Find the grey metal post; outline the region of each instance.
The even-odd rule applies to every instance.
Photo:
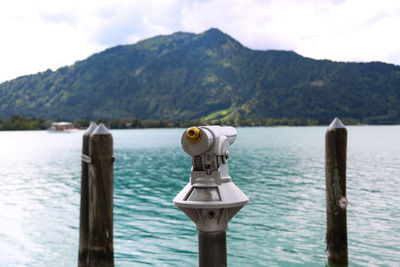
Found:
[[[327,228],[326,237],[328,257],[328,264],[340,264],[340,266],[348,266],[347,230],[346,211],[348,202],[346,196],[346,164],[347,142],[347,131],[345,127],[339,119],[335,118],[329,126],[326,133],[325,142],[325,165],[326,187],[326,202]]]
[[[95,130],[90,137],[89,155],[91,160],[91,164],[89,164],[89,235],[88,246],[89,266],[100,266],[107,267],[114,266],[113,243],[113,160],[113,140],[112,136],[106,127],[101,123]]]
[[[88,160],[87,160],[89,152],[89,139],[91,134],[97,126],[95,123],[91,123],[86,131],[83,136],[82,145],[82,151],[81,178],[81,189],[80,212],[79,242],[78,265],[80,267],[84,267],[88,266],[88,258],[87,256],[88,248],[89,222],[88,223],[89,213],[88,208],[89,203],[88,186]]]
[[[226,235],[226,231],[214,232],[208,232],[198,231],[199,259],[199,267],[227,267],[227,256]]]

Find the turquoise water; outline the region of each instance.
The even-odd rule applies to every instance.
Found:
[[[325,127],[296,127],[292,128],[238,128],[238,138],[231,148],[230,171],[233,180],[250,198],[250,202],[233,219],[230,223],[227,235],[229,266],[324,266],[326,261],[325,244],[325,212],[324,143]],[[80,160],[82,132],[70,134],[53,134],[39,132],[0,132],[0,266],[77,266],[80,187]],[[115,145],[114,242],[116,266],[197,266],[197,235],[194,224],[180,211],[172,205],[172,200],[187,182],[190,174],[190,158],[180,148],[180,139],[183,129],[154,129],[150,130],[112,130]],[[400,258],[400,178],[399,171],[400,126],[348,127],[348,226],[350,266],[399,266]]]

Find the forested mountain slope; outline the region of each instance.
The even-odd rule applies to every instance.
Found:
[[[179,32],[171,35],[154,37],[131,45],[113,47],[67,67],[22,77],[0,84],[0,118],[8,118],[15,114],[53,119],[60,117],[65,120],[88,118],[93,119],[116,119],[134,117],[142,119],[164,119],[172,121],[201,118],[234,121],[259,118],[297,118],[323,120],[330,120],[335,116],[346,118],[353,118],[365,123],[400,123],[400,66],[376,62],[368,63],[346,63],[306,58],[290,51],[262,51],[248,49],[232,38],[217,29],[211,29],[203,33],[195,34]]]

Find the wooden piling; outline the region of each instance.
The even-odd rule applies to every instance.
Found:
[[[109,267],[114,266],[113,243],[113,153],[113,140],[112,136],[106,127],[101,123],[95,130],[90,137],[89,146],[89,154],[91,161],[89,165],[89,227],[88,250],[89,266],[98,266]]]
[[[335,118],[329,126],[326,133],[325,140],[325,165],[326,187],[326,203],[327,225],[326,239],[328,256],[328,264],[331,265],[348,266],[347,226],[346,215],[347,200],[346,195],[346,163],[347,141],[347,131],[345,127],[339,119]]]
[[[82,150],[81,181],[81,192],[80,209],[79,244],[78,263],[78,267],[84,267],[88,266],[88,256],[87,258],[88,246],[89,225],[88,218],[89,197],[88,190],[89,185],[88,182],[88,161],[86,160],[89,154],[89,140],[90,136],[97,126],[95,123],[91,123],[86,131],[83,136],[82,145]]]

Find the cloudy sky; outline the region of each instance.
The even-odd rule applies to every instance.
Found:
[[[400,65],[400,0],[222,0],[40,0],[5,0],[0,2],[0,82],[24,75],[72,64],[77,60],[82,60],[94,53],[119,44],[129,44],[160,34],[170,34],[177,31],[200,33],[212,27],[218,28],[250,48],[263,50],[272,49],[293,50],[304,56],[320,59],[329,59],[337,61],[381,61]]]

